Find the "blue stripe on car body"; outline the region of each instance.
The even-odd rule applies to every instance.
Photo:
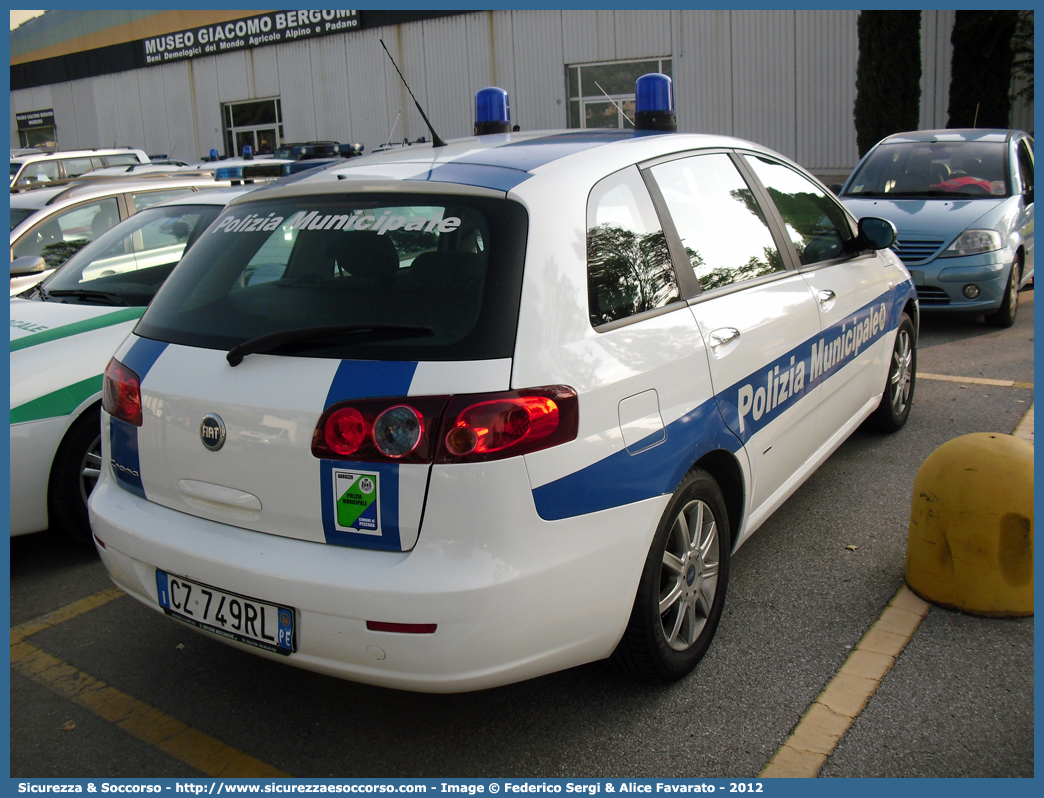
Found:
[[[110,418],[110,445],[112,472],[118,484],[142,498],[147,499],[141,477],[137,427],[117,418]],[[143,384],[146,376],[167,347],[168,343],[140,337],[136,337],[130,348],[123,356],[121,362],[138,375],[141,384]]]
[[[709,399],[667,426],[665,442],[632,455],[623,449],[578,471],[532,490],[538,514],[545,520],[559,520],[624,505],[673,492],[689,467],[710,451],[722,449],[735,454],[747,440],[814,388],[835,374],[856,356],[854,343],[850,352],[829,363],[824,356],[824,368],[813,375],[812,350],[815,344],[817,356],[843,333],[846,339],[855,321],[869,318],[871,330],[874,322],[869,314],[884,305],[889,316],[882,327],[868,336],[859,346],[870,345],[898,326],[899,315],[914,291],[912,284],[906,280],[840,322],[823,331]],[[805,368],[805,383],[800,395],[789,395],[755,420],[749,413],[740,433],[738,398],[739,390],[779,368],[789,371],[791,358]]]
[[[420,174],[410,178],[406,181],[431,181],[474,186],[507,192],[530,177],[527,172],[510,168],[454,161],[436,166]]]
[[[578,471],[534,489],[533,496],[538,514],[545,520],[560,520],[632,503],[673,491],[692,464],[710,451],[722,449],[735,453],[741,448],[740,440],[726,427],[713,396],[667,426],[665,441],[633,455],[623,449]]]
[[[367,463],[322,459],[320,463],[321,501],[322,522],[327,544],[373,549],[401,551],[398,510],[399,504],[399,463]],[[365,361],[343,360],[338,365],[324,404],[324,410],[339,402],[355,399],[407,396],[418,364],[413,361]],[[374,472],[378,474],[379,505],[381,535],[348,532],[338,529],[334,515],[335,500],[332,474],[335,468],[351,471]]]

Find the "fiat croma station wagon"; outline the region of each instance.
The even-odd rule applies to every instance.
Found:
[[[891,250],[895,227],[880,219],[854,220],[820,183],[786,158],[744,140],[676,133],[668,77],[654,74],[638,79],[636,130],[510,133],[505,92],[480,91],[476,137],[363,157],[252,192],[232,202],[179,264],[106,370],[102,415],[103,473],[89,503],[98,552],[117,585],[147,605],[232,645],[312,670],[374,684],[425,692],[488,688],[604,658],[636,677],[663,681],[684,677],[706,651],[722,613],[732,554],[864,420],[891,431],[905,424],[913,399],[918,307],[909,275]]]

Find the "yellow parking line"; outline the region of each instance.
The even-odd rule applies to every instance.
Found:
[[[191,727],[179,720],[110,686],[103,681],[56,658],[26,641],[26,637],[80,615],[124,595],[119,589],[110,589],[94,595],[49,614],[11,629],[11,664],[12,670],[87,709],[105,721],[212,777],[288,778],[289,775],[216,739]]]
[[[1034,384],[1030,382],[1022,382],[1010,380],[1002,380],[974,377],[968,377],[934,374],[930,373],[918,372],[916,378],[937,381],[955,382],[965,384],[971,384],[1004,387],[1011,387],[1023,389],[1034,389]]]
[[[88,597],[34,620],[22,624],[11,629],[11,642],[12,646],[22,641],[26,637],[80,615],[125,595],[123,591],[117,588],[112,588]]]
[[[931,606],[912,593],[904,584],[878,619],[862,638],[839,671],[806,712],[788,739],[777,751],[760,774],[758,778],[814,778],[851,726],[911,638]]]

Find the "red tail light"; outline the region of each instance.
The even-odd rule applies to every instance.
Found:
[[[578,427],[578,400],[574,390],[563,385],[525,390],[473,395],[370,399],[345,402],[332,406],[324,412],[313,435],[312,452],[318,458],[413,463],[454,463],[483,461],[517,456],[567,442],[576,438]]]
[[[431,463],[435,445],[435,438],[448,397],[431,397],[387,398],[349,401],[333,405],[324,412],[313,435],[312,452],[317,458],[416,463]]]
[[[104,410],[114,417],[136,426],[142,426],[143,421],[140,388],[140,377],[134,372],[114,358],[108,364],[103,379],[102,402]]]
[[[441,463],[482,461],[518,455],[546,448],[575,439],[578,427],[578,405],[575,391],[562,385],[554,387],[476,396],[459,396],[452,399],[447,409],[444,430],[436,461]]]

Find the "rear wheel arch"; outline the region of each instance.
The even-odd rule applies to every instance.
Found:
[[[730,527],[732,531],[732,550],[736,549],[736,541],[740,538],[739,529],[744,516],[745,496],[746,495],[742,469],[735,455],[725,450],[718,449],[704,455],[692,467],[704,469],[714,478],[724,498]]]
[[[913,324],[915,332],[915,340],[919,333],[919,308],[914,298],[910,298],[904,307],[903,310],[910,318]]]

